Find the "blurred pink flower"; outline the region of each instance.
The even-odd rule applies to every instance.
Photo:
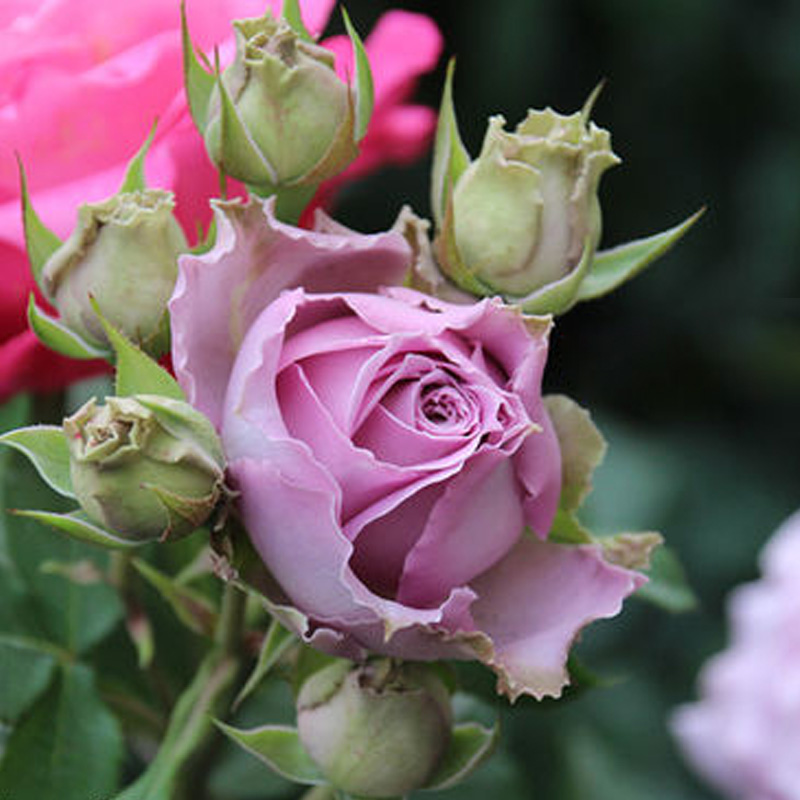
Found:
[[[177,193],[177,214],[190,236],[211,218],[207,200],[217,193],[218,181],[188,115],[182,85],[179,3],[156,0],[111,4],[93,0],[9,0],[0,6],[0,268],[4,285],[0,308],[0,400],[25,389],[46,390],[58,388],[81,376],[102,369],[101,363],[69,361],[43,348],[28,329],[25,315],[28,293],[34,289],[24,253],[15,150],[25,163],[34,204],[47,225],[62,237],[70,233],[78,204],[108,197],[119,187],[126,162],[141,144],[155,117],[160,117],[159,131],[147,163],[148,182]],[[366,43],[375,71],[376,111],[361,155],[337,184],[391,161],[406,161],[418,156],[427,145],[434,123],[433,111],[405,103],[419,75],[436,65],[442,40],[434,24],[422,15],[393,11],[381,18]],[[188,3],[189,24],[194,42],[207,51],[228,36],[230,19],[264,13],[264,0],[198,0]],[[305,22],[314,34],[324,29],[336,0],[302,0]],[[345,58],[339,38],[331,46]],[[277,12],[280,0],[267,3]]]
[[[677,709],[672,720],[672,728],[687,759],[701,775],[728,797],[738,800],[798,800],[800,796],[800,582],[800,515],[799,511],[780,527],[762,553],[762,579],[735,590],[729,601],[730,641],[728,648],[710,660],[700,675],[700,701]]]

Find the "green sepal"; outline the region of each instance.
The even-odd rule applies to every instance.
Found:
[[[473,722],[454,725],[450,742],[443,758],[433,775],[423,789],[428,790],[444,790],[455,786],[470,774],[489,758],[499,742],[500,726],[496,723],[491,729]]]
[[[204,415],[186,403],[185,399],[167,397],[163,393],[156,395],[145,394],[137,396],[137,401],[154,414],[159,425],[177,439],[187,439],[196,442],[204,453],[209,454],[216,465],[222,469],[225,463],[222,445],[209,419]]]
[[[314,197],[319,184],[314,183],[303,185],[289,186],[279,189],[275,195],[274,214],[279,221],[296,226],[306,208]],[[258,187],[248,187],[253,195],[268,197],[272,194],[261,195]]]
[[[296,729],[288,726],[265,726],[248,730],[237,729],[218,721],[214,721],[220,730],[237,744],[255,756],[283,777],[303,785],[320,785],[326,783],[324,776],[303,747]]]
[[[482,280],[467,268],[463,261],[455,239],[454,210],[452,195],[448,199],[444,220],[440,228],[439,236],[434,240],[434,250],[438,263],[447,267],[444,271],[449,279],[461,289],[477,297],[486,297],[498,294],[494,288]]]
[[[210,103],[215,83],[215,77],[201,65],[196,55],[195,49],[190,36],[186,14],[185,0],[181,1],[181,21],[183,64],[184,82],[189,110],[196,127],[201,134],[205,131]]]
[[[29,197],[26,174],[21,158],[17,155],[19,172],[20,192],[22,204],[23,226],[27,253],[32,274],[38,286],[42,289],[41,275],[46,263],[54,252],[61,246],[62,242],[57,235],[45,226],[35,211]]]
[[[209,517],[210,513],[209,509],[213,509],[219,497],[218,493],[214,491],[205,496],[197,498],[191,498],[178,495],[158,485],[146,483],[142,483],[140,488],[150,490],[156,495],[167,515],[168,521],[167,526],[160,540],[163,542],[168,541],[172,538],[171,533],[175,527],[182,527],[181,522],[189,522],[196,529],[202,526]]]
[[[240,705],[257,687],[291,646],[297,642],[296,636],[281,625],[278,621],[273,619],[263,641],[256,665],[234,702],[234,707]]]
[[[68,357],[81,360],[108,359],[111,351],[102,350],[88,343],[76,333],[55,318],[51,317],[39,309],[36,304],[35,295],[31,293],[28,306],[27,315],[30,326],[37,338],[48,348]]]
[[[663,537],[657,532],[649,531],[645,532],[624,532],[609,536],[600,537],[599,541],[603,548],[603,553],[605,560],[628,569],[646,571],[652,568],[652,560],[657,549],[663,545]]]
[[[544,398],[544,404],[557,436],[562,458],[562,485],[559,507],[568,511],[574,511],[578,509],[591,489],[592,474],[602,461],[607,448],[605,440],[591,419],[590,413],[566,395],[551,395]]]
[[[68,443],[62,427],[57,426],[37,425],[10,431],[0,436],[0,443],[8,445],[25,455],[35,467],[39,475],[54,491],[68,498],[75,499],[70,473],[70,457]]]
[[[116,369],[115,392],[117,396],[130,396],[140,394],[152,394],[186,402],[186,397],[179,385],[171,375],[116,329],[103,315],[94,299],[92,299],[92,305],[97,316],[116,355]]]
[[[298,0],[283,0],[282,17],[289,25],[301,40],[312,43],[316,40],[310,33],[304,24]]]
[[[579,299],[579,293],[593,266],[595,252],[589,237],[587,236],[580,261],[577,266],[561,279],[541,290],[523,299],[514,299],[514,303],[519,303],[524,313],[537,315],[546,314],[556,315],[566,313]]]
[[[663,232],[644,238],[636,240],[596,254],[590,271],[581,285],[575,302],[596,298],[608,293],[636,275],[651,263],[665,253],[686,234],[706,211],[702,208],[683,222]]]
[[[356,100],[355,129],[354,136],[356,143],[360,142],[366,134],[374,105],[374,84],[371,66],[362,41],[352,24],[346,10],[342,7],[342,15],[345,27],[353,48],[355,68],[355,84]]]
[[[146,189],[146,183],[144,171],[144,161],[155,137],[158,121],[156,118],[153,123],[147,136],[143,144],[128,164],[124,178],[119,193],[132,193],[138,191],[142,191]]]
[[[661,546],[653,553],[650,568],[644,572],[650,580],[633,595],[641,600],[645,600],[671,613],[682,613],[694,610],[697,606],[697,598],[688,582],[684,568],[675,554],[670,548]]]
[[[126,550],[139,546],[143,543],[123,539],[94,523],[81,511],[62,513],[34,510],[13,510],[9,513],[28,518],[34,519],[67,534],[76,540],[110,549]]]
[[[212,637],[216,626],[218,615],[207,598],[203,595],[179,583],[171,577],[166,575],[140,559],[133,559],[131,563],[137,570],[156,590],[170,606],[180,621],[193,631],[203,636]]]
[[[274,186],[276,182],[276,173],[253,142],[238,114],[233,101],[223,81],[219,65],[217,63],[214,76],[220,104],[219,133],[219,168],[223,174],[245,174],[252,175],[257,179],[251,182],[261,196],[266,197],[274,193]],[[263,170],[257,177],[254,172],[256,164]],[[231,164],[231,156],[235,155],[236,163]]]
[[[560,508],[556,513],[548,537],[548,541],[559,544],[575,545],[592,544],[596,541],[588,529],[583,526],[574,513]]]
[[[210,251],[216,243],[217,227],[216,214],[212,218],[206,231],[203,231],[202,226],[198,222],[197,231],[197,242],[189,252],[193,255],[202,255]]]
[[[453,94],[453,82],[455,66],[455,59],[451,59],[448,65],[445,83],[440,108],[435,139],[431,180],[431,206],[437,227],[441,229],[446,213],[450,196],[456,183],[471,162],[469,155],[461,139],[454,107]]]

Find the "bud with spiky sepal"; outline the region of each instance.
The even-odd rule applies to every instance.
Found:
[[[427,665],[410,663],[398,664],[382,658],[357,667],[346,662],[337,662],[313,674],[303,685],[297,700],[299,737],[306,750],[333,786],[352,795],[380,798],[402,796],[425,785],[441,762],[450,741],[452,720],[449,693],[436,671]]]
[[[451,64],[444,92],[437,133],[432,179],[432,203],[437,230],[434,247],[439,273],[415,269],[414,286],[448,298],[460,292],[462,299],[498,295],[530,314],[563,313],[579,301],[599,297],[628,280],[663,253],[687,231],[699,214],[664,232],[597,253],[602,228],[598,189],[603,172],[620,161],[611,148],[609,133],[588,120],[599,90],[593,92],[581,111],[566,116],[549,109],[533,111],[512,131],[507,131],[502,116],[491,117],[480,155],[473,161],[461,141],[453,109]]]
[[[173,214],[174,199],[171,193],[162,190],[142,189],[130,192],[123,191],[102,202],[82,205],[79,209],[77,226],[69,238],[55,250],[44,265],[41,274],[41,284],[45,294],[59,312],[61,324],[98,351],[110,351],[108,339],[95,310],[95,305],[113,325],[150,354],[160,356],[169,349],[169,323],[167,307],[177,276],[177,255],[189,248],[183,233]]]
[[[335,73],[333,53],[315,43],[297,17],[275,19],[269,11],[263,17],[235,20],[236,58],[224,71],[209,76],[195,60],[184,23],[184,64],[191,111],[213,161],[224,174],[240,180],[258,194],[308,200],[320,182],[343,171],[357,155],[357,144],[364,137],[373,102],[372,78],[361,41],[345,16],[345,24],[353,44],[356,58],[355,82],[351,87]]]
[[[174,539],[187,535],[206,521],[223,497],[224,459],[219,441],[209,421],[201,414],[184,402],[153,395],[139,395],[131,397],[109,397],[102,406],[91,400],[63,422],[70,453],[70,476],[74,493],[87,517],[124,539],[135,541]]]

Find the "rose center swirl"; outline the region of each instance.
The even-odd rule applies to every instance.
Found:
[[[419,414],[418,421],[436,428],[460,428],[470,423],[473,413],[471,405],[458,389],[452,386],[429,386],[421,394],[419,405]]]

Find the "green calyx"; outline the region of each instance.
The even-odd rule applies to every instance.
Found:
[[[356,157],[356,102],[351,89],[335,74],[333,53],[301,37],[284,19],[276,20],[269,13],[262,17],[233,22],[237,44],[237,54],[233,63],[217,78],[216,87],[210,99],[208,122],[203,132],[209,153],[223,172],[248,184],[259,194],[266,195],[301,185],[314,185],[342,171]]]
[[[102,407],[92,400],[64,421],[64,431],[69,447],[71,488],[89,519],[123,539],[141,541],[181,537],[191,532],[207,519],[223,496],[222,483],[224,462],[217,437],[207,420],[185,403],[161,397],[143,395],[135,397],[110,397]]]
[[[187,249],[185,237],[173,213],[174,199],[171,193],[161,190],[143,189],[118,194],[100,203],[86,204],[79,208],[77,226],[71,235],[48,259],[41,272],[41,284],[46,295],[58,310],[61,324],[90,346],[98,350],[109,350],[109,342],[93,307],[92,299],[115,326],[150,353],[161,356],[168,348],[169,334],[166,304],[172,292],[177,275],[177,255]]]

